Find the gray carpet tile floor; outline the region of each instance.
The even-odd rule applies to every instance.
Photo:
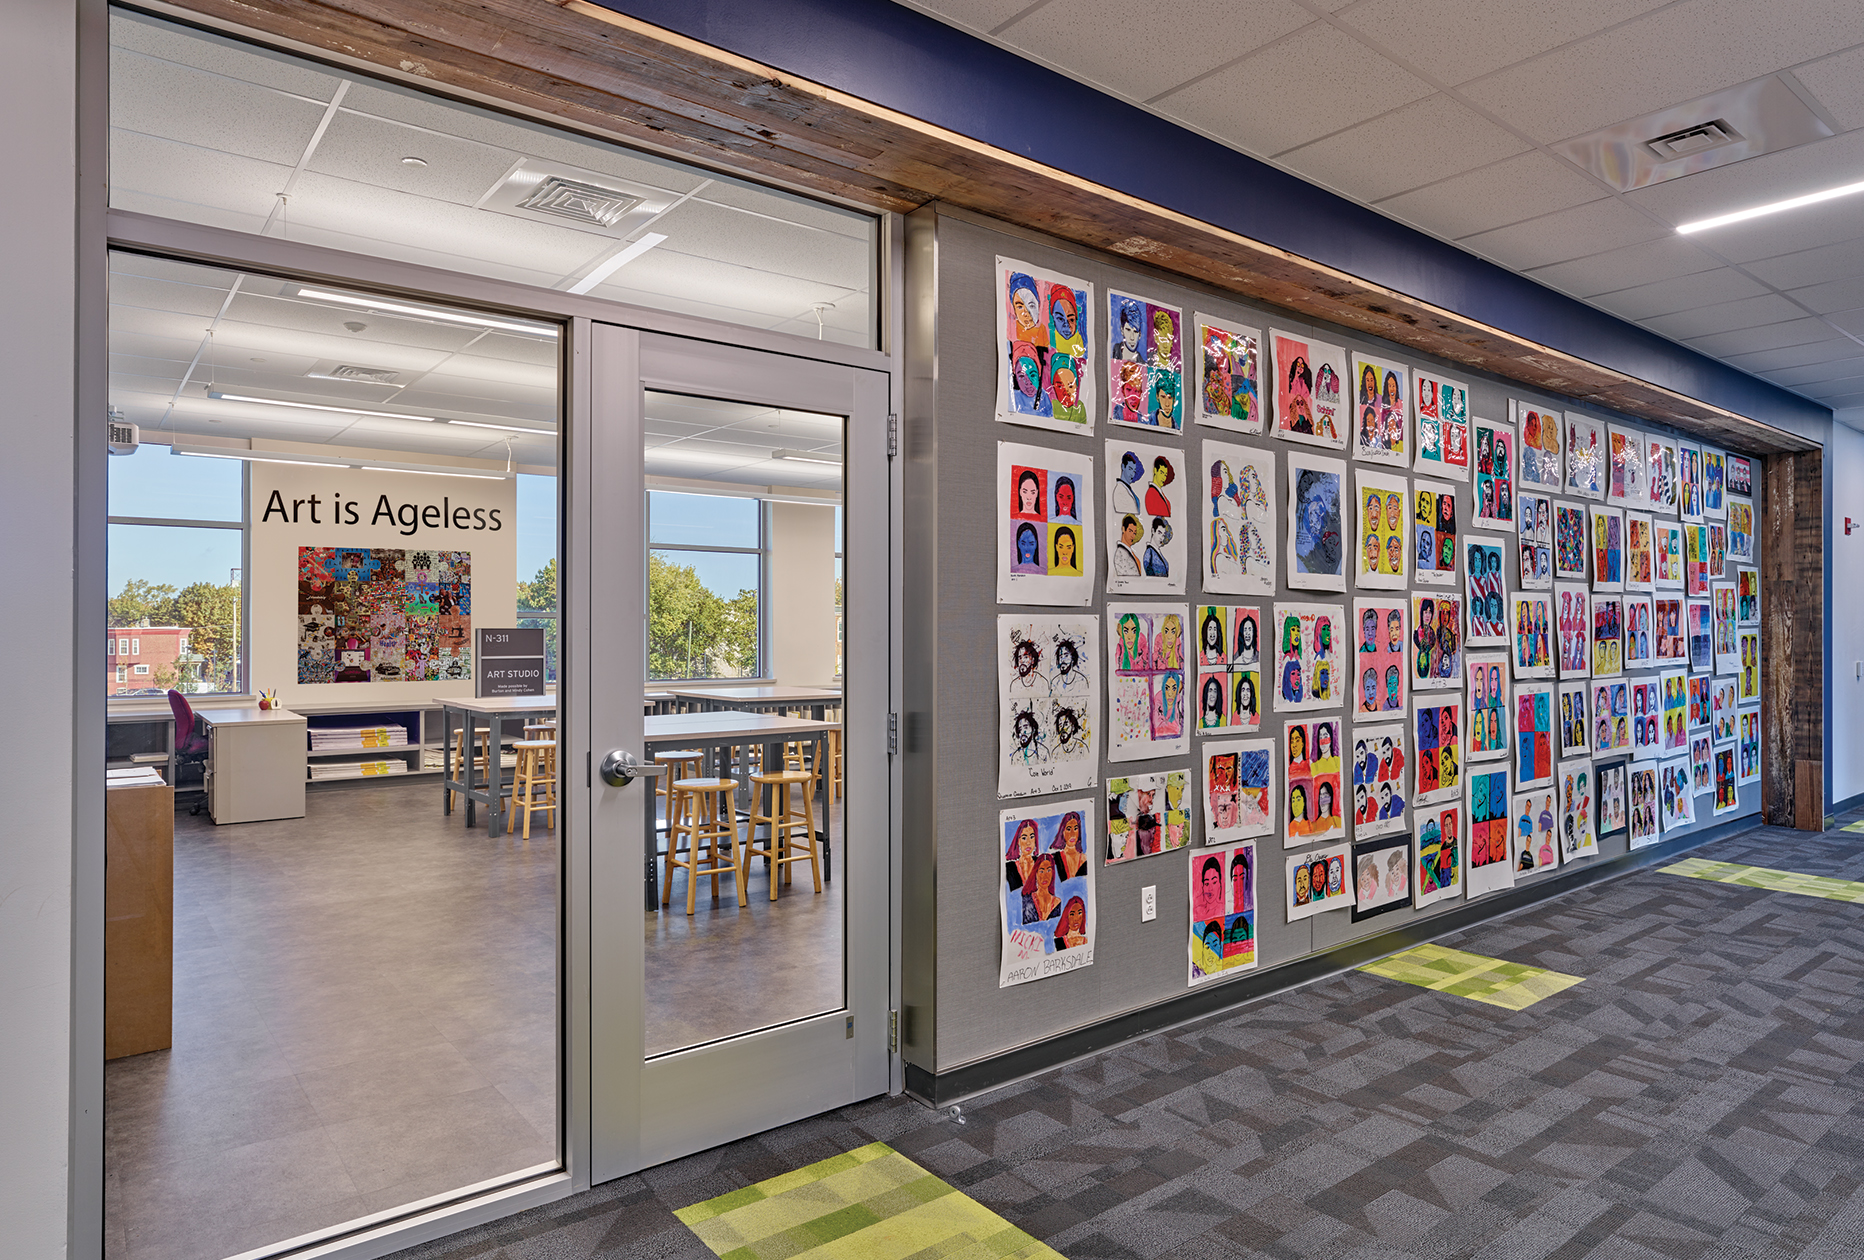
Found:
[[[1648,868],[1445,938],[1444,945],[1584,976],[1585,982],[1518,1013],[1352,971],[1097,1056],[979,1098],[953,1115],[903,1098],[874,1100],[646,1171],[540,1209],[403,1253],[402,1260],[592,1260],[603,1257],[704,1257],[710,1253],[672,1216],[675,1209],[881,1139],[1074,1260],[1352,1257],[1356,1260],[1857,1256],[1864,1243],[1864,907],[1667,875]],[[1692,851],[1692,856],[1864,880],[1864,835],[1759,829]]]

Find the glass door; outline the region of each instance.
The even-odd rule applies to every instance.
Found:
[[[571,661],[569,722],[583,727],[590,829],[591,1171],[598,1182],[887,1091],[890,1079],[891,872],[891,508],[885,375],[851,367],[596,324],[587,342],[588,432],[573,484],[570,565],[587,597],[565,614],[581,625],[582,661]],[[627,758],[664,773],[629,777]]]

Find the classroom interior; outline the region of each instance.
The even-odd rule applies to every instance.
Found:
[[[106,1253],[115,1260],[236,1254],[377,1221],[561,1164],[563,809],[576,807],[557,752],[565,377],[562,326],[458,303],[119,250],[108,261],[111,419],[139,428],[109,461],[108,775],[113,928],[106,941]],[[649,755],[669,766],[652,791],[654,872],[644,878],[647,1053],[660,1056],[842,1007],[847,839],[841,827],[843,417],[651,389],[643,397],[647,659],[602,664],[639,675]],[[448,249],[475,252],[480,269],[656,305],[778,325],[802,318],[813,337],[864,337],[873,221],[473,109],[371,84],[140,16],[116,15],[118,204],[234,223],[254,202],[237,166],[274,148],[298,161],[298,190],[241,227],[433,260]],[[549,166],[633,181],[655,214],[590,230],[460,205],[464,185]],[[507,660],[479,650],[488,629],[527,631]],[[209,129],[173,93],[178,79],[216,106]],[[669,248],[617,258],[653,225]],[[487,682],[505,664],[527,683]]]

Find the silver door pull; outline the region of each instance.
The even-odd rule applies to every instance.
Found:
[[[667,767],[659,762],[644,763],[625,749],[615,749],[606,754],[599,768],[600,776],[606,784],[616,787],[627,787],[639,777],[657,777],[665,773]]]

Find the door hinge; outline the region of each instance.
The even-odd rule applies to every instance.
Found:
[[[899,1013],[897,1009],[889,1010],[888,1035],[888,1048],[890,1053],[897,1054],[899,1047],[898,1037]]]
[[[899,418],[898,413],[889,413],[887,423],[887,454],[890,459],[897,456],[898,449]]]
[[[890,757],[898,754],[898,713],[890,712],[887,719],[887,750]]]

